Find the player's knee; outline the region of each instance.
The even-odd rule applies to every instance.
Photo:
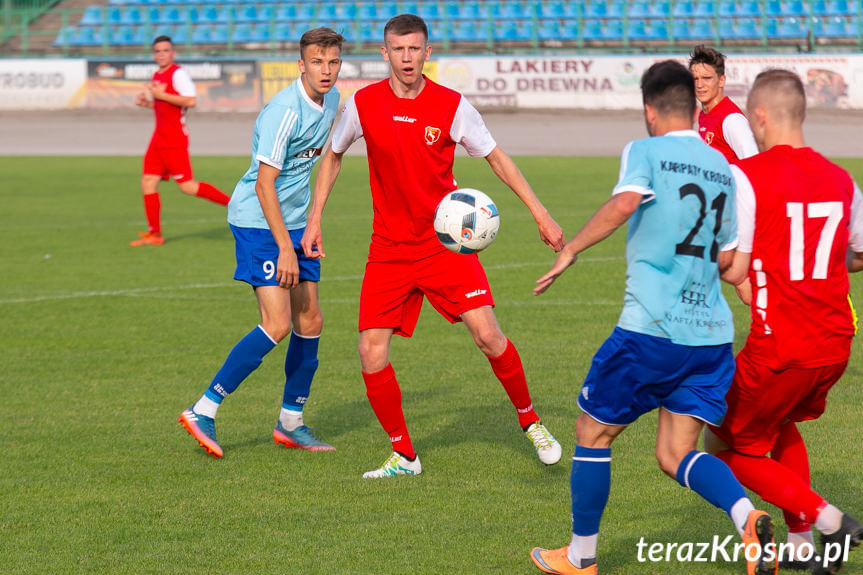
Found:
[[[657,446],[656,453],[656,459],[661,470],[666,474],[673,478],[676,477],[677,470],[683,458],[682,456],[678,456],[671,450]]]
[[[264,331],[277,343],[284,339],[290,332],[291,326],[289,322],[275,321],[271,320],[262,324]]]
[[[199,183],[193,180],[190,180],[182,182],[178,182],[178,186],[181,191],[185,194],[190,195],[196,195],[198,191]]]
[[[504,353],[507,341],[505,336],[497,329],[491,327],[479,330],[473,333],[474,341],[479,348],[486,356],[493,357],[497,357]]]
[[[358,346],[358,350],[361,362],[362,370],[367,373],[373,373],[385,368],[388,362],[388,356],[386,346],[378,345],[360,338]]]
[[[322,333],[323,321],[322,313],[318,312],[316,313],[303,313],[294,318],[294,331],[300,335],[308,337],[314,337],[319,335]]]

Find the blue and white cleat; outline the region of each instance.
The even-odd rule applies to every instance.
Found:
[[[305,449],[311,451],[332,451],[336,448],[320,440],[316,437],[308,426],[303,425],[291,431],[286,431],[279,420],[273,432],[273,439],[277,445],[281,444],[291,448]]]
[[[205,450],[209,454],[216,458],[223,457],[223,451],[216,439],[214,419],[196,413],[190,408],[182,412],[178,420],[183,426],[198,442]]]

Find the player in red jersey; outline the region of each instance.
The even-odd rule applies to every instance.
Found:
[[[739,242],[733,266],[748,271],[748,277],[738,289],[742,299],[752,307],[750,333],[737,358],[736,374],[726,398],[729,407],[722,425],[706,432],[706,446],[729,465],[743,484],[782,509],[789,528],[788,543],[796,552],[781,558],[786,566],[833,574],[841,565],[843,549],[833,549],[832,561],[827,562],[826,543],[857,546],[863,538],[863,526],[849,515],[843,513],[811,489],[807,450],[796,423],[817,418],[825,411],[827,393],[845,371],[855,328],[849,297],[848,271],[863,270],[863,196],[849,174],[804,144],[802,127],[807,99],[799,76],[787,70],[770,70],[757,75],[748,98],[747,114],[761,153],[732,167],[737,183]],[[812,523],[823,536],[822,562],[816,564],[810,555],[813,548]]]
[[[158,188],[159,181],[174,178],[183,193],[199,197],[225,206],[231,198],[209,183],[196,181],[193,176],[188,149],[188,136],[185,124],[185,111],[196,105],[196,93],[194,84],[188,72],[174,62],[176,52],[169,36],[158,36],[153,42],[153,57],[158,67],[150,83],[136,96],[136,104],[142,107],[153,108],[155,117],[155,129],[144,158],[141,185],[146,216],[149,228],[147,232],[141,232],[139,239],[131,242],[131,246],[152,245],[161,245],[165,242],[161,232],[160,217],[161,206]]]
[[[388,357],[393,334],[411,337],[424,297],[450,322],[463,321],[517,409],[519,424],[533,442],[541,462],[555,464],[561,456],[560,444],[549,434],[534,411],[519,353],[497,324],[489,284],[477,256],[451,252],[438,241],[433,228],[433,213],[442,197],[458,187],[452,173],[456,143],[462,145],[473,157],[485,157],[495,174],[526,204],[537,223],[541,239],[556,251],[563,247],[565,237],[509,156],[497,146],[478,113],[461,94],[432,82],[422,74],[423,65],[431,52],[426,23],[415,15],[403,14],[390,19],[384,29],[383,58],[390,64],[390,78],[357,91],[346,105],[330,146],[320,163],[302,247],[308,257],[324,257],[320,223],[323,209],[339,172],[343,154],[354,141],[362,136],[366,141],[374,215],[372,239],[360,296],[359,351],[367,395],[374,411],[392,444],[393,453],[380,468],[364,473],[364,478],[419,474],[422,468],[409,436],[402,409],[400,387]]]
[[[689,62],[689,67],[695,79],[696,98],[701,105],[702,109],[698,116],[699,134],[706,143],[723,153],[727,160],[732,163],[740,159],[746,158],[758,153],[758,148],[746,118],[736,104],[723,93],[726,80],[725,71],[725,56],[716,50],[703,45],[695,46]]]

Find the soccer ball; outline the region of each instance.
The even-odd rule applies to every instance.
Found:
[[[476,189],[462,188],[451,192],[444,197],[435,210],[434,227],[437,236],[443,245],[454,252],[466,254],[478,252],[488,247],[496,236],[500,223],[498,211],[493,201],[484,193]]]

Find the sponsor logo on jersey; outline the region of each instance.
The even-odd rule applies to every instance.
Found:
[[[322,147],[318,147],[316,148],[311,148],[304,150],[300,152],[293,157],[297,158],[313,158],[321,155]]]
[[[393,120],[397,122],[413,123],[416,122],[416,118],[412,118],[408,116],[404,115],[400,116],[393,116]]]
[[[478,289],[471,292],[465,294],[466,299],[467,298],[472,298],[478,296],[483,295],[487,293],[487,290],[483,289]]]
[[[428,145],[432,145],[439,140],[441,133],[441,129],[429,126],[425,127],[425,140]]]

